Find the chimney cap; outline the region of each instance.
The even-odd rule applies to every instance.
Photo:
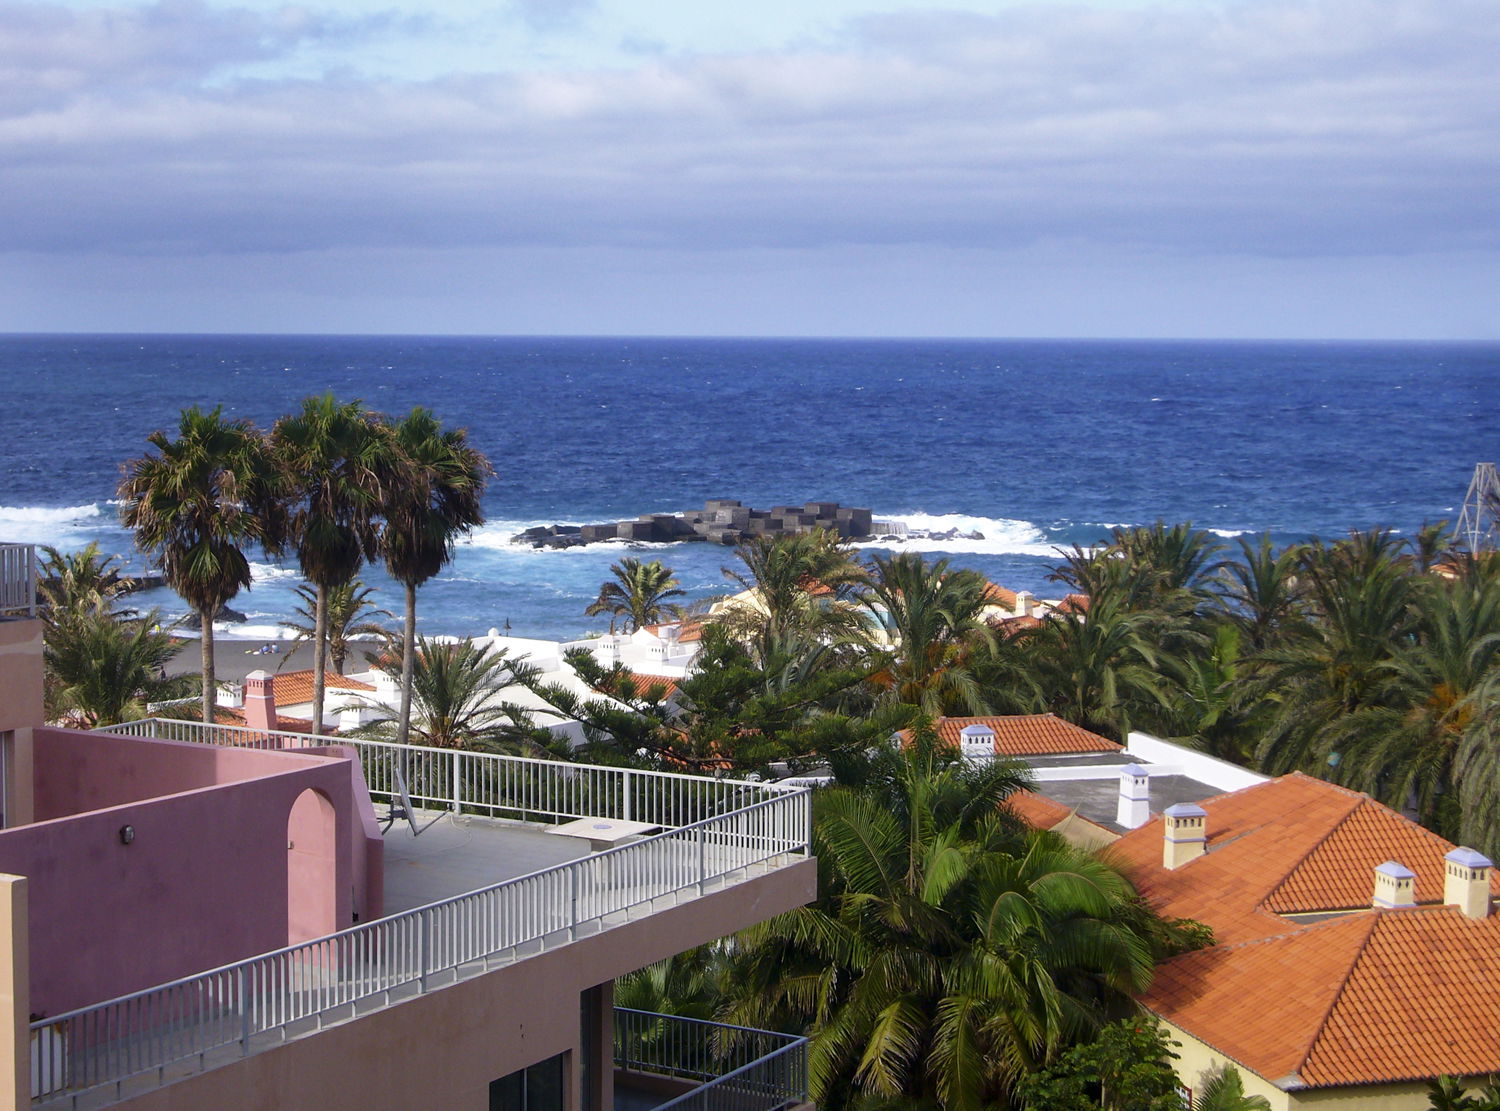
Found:
[[[1391,878],[1399,880],[1415,878],[1415,873],[1396,861],[1389,860],[1375,867],[1376,872]]]
[[[1207,812],[1201,807],[1192,803],[1179,803],[1167,808],[1163,813],[1167,816],[1172,818],[1207,817]]]
[[[1121,770],[1121,774],[1144,778],[1149,776],[1147,769],[1139,764],[1132,763],[1124,766]]]
[[[975,723],[964,727],[960,732],[960,736],[971,737],[980,736],[995,737],[995,732],[989,725],[982,723]]]
[[[1495,865],[1490,859],[1472,848],[1461,846],[1454,849],[1445,855],[1444,859],[1450,862],[1473,869],[1491,868]]]
[[[264,681],[273,678],[272,674],[262,669],[257,669],[250,672],[245,675],[245,680],[255,680]]]

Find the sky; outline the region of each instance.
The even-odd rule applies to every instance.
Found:
[[[1500,339],[1500,0],[756,0],[307,0],[0,0],[0,331]]]

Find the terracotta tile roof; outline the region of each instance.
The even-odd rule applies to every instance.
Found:
[[[1148,1008],[1268,1080],[1288,1088],[1345,1086],[1431,1078],[1444,1073],[1475,1075],[1500,1070],[1500,967],[1500,916],[1469,920],[1457,908],[1434,905],[1443,895],[1443,857],[1453,846],[1365,796],[1299,773],[1201,802],[1207,814],[1208,853],[1169,872],[1161,865],[1162,825],[1156,820],[1123,836],[1111,850],[1148,901],[1164,914],[1198,919],[1213,928],[1218,945],[1164,962],[1142,1001]],[[1415,872],[1416,909],[1370,910],[1374,866],[1393,858]],[[1310,924],[1287,916],[1317,911],[1345,912]],[[1500,891],[1500,876],[1491,875],[1491,892]]]
[[[1014,792],[1007,800],[1008,807],[1031,828],[1041,830],[1050,830],[1073,814],[1073,810],[1065,805],[1044,795],[1026,790]]]
[[[1090,607],[1090,600],[1087,595],[1078,593],[1068,593],[1054,608],[1055,612],[1087,614]]]
[[[661,697],[663,701],[673,697],[679,689],[677,679],[670,677],[653,675],[632,671],[625,671],[627,675],[634,681],[638,694],[644,696],[647,691],[659,687],[666,688]]]
[[[983,599],[987,604],[999,606],[1009,610],[1014,611],[1018,603],[1018,596],[1016,592],[992,582],[987,582],[983,592]]]
[[[1287,923],[1279,915],[1368,907],[1373,894],[1373,868],[1386,860],[1396,859],[1416,873],[1415,891],[1418,902],[1437,901],[1443,892],[1443,856],[1452,845],[1361,794],[1296,772],[1256,786],[1202,801],[1207,818],[1208,853],[1170,872],[1161,867],[1163,825],[1156,819],[1120,838],[1114,849],[1144,895],[1167,915],[1195,918],[1212,926],[1219,940],[1233,942],[1284,932]],[[1500,877],[1492,877],[1492,889],[1500,894]]]
[[[1051,714],[1027,715],[960,717],[939,717],[934,723],[938,738],[943,743],[957,747],[960,743],[960,731],[970,725],[980,724],[990,727],[995,733],[995,750],[998,755],[1015,756],[1119,751],[1122,745],[1081,728]]]
[[[246,726],[247,722],[243,710],[238,708],[219,706],[215,707],[215,720],[217,724],[240,726]],[[301,733],[311,732],[312,723],[310,719],[283,716],[278,714],[276,727],[278,731]],[[327,730],[326,733],[333,734],[334,730]]]
[[[276,701],[280,707],[312,702],[314,673],[312,669],[279,673],[274,676],[274,689]],[[341,675],[331,671],[325,674],[325,683],[327,690],[375,691],[375,687],[368,683]]]
[[[1266,1078],[1289,1087],[1329,1087],[1427,1079],[1446,1073],[1461,1076],[1488,1074],[1500,1066],[1500,1028],[1492,1019],[1500,1010],[1500,918],[1468,919],[1451,906],[1365,912],[1333,919],[1273,937],[1186,954],[1165,963],[1142,1001],[1148,1008]]]
[[[999,619],[989,622],[990,626],[1004,636],[1010,637],[1042,627],[1043,619],[1029,615],[1024,615],[1015,617]]]

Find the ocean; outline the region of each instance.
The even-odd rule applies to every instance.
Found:
[[[608,624],[582,615],[613,563],[628,553],[667,562],[692,600],[723,592],[732,550],[707,544],[606,544],[562,551],[532,550],[509,539],[528,525],[596,522],[699,507],[708,498],[734,498],[758,507],[822,500],[863,507],[918,527],[979,532],[984,539],[914,542],[912,546],[1013,588],[1055,597],[1057,549],[1101,540],[1111,526],[1187,520],[1227,538],[1268,532],[1279,541],[1383,525],[1408,533],[1427,522],[1456,517],[1476,461],[1500,458],[1500,344],[598,338],[498,337],[0,336],[0,539],[77,547],[93,539],[143,569],[112,503],[122,461],[143,452],[149,431],[173,428],[181,406],[216,406],[265,426],[325,389],[394,415],[424,404],[448,424],[464,426],[498,472],[486,495],[487,523],[460,546],[455,562],[419,595],[419,624],[425,633],[467,635],[508,626],[513,635],[567,639]],[[257,560],[255,586],[231,604],[249,617],[231,635],[271,638],[295,602],[296,565]],[[401,596],[377,567],[364,575],[394,612]],[[169,591],[152,591],[139,600],[177,615],[186,609]]]

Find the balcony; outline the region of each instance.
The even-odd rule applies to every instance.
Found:
[[[150,720],[109,727],[101,732],[239,747],[292,750],[337,745],[356,751],[371,798],[393,822],[386,842],[387,916],[345,930],[31,1024],[34,1105],[80,1108],[101,1106],[241,1059],[598,934],[808,859],[809,793],[803,788],[287,733],[272,733],[183,721]],[[634,834],[612,848],[587,838],[596,824]],[[548,830],[584,820],[583,836],[558,836]]]
[[[8,617],[35,617],[37,612],[37,561],[33,544],[0,544],[0,619]]]
[[[615,1111],[777,1111],[808,1103],[807,1038],[619,1007],[614,1009]]]

